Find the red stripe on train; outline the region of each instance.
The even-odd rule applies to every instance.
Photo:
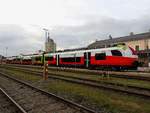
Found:
[[[91,65],[105,65],[120,66],[132,66],[133,62],[134,62],[138,60],[135,58],[126,57],[118,56],[106,56],[106,59],[104,60],[95,60],[95,56],[91,56]]]
[[[91,56],[91,63],[90,61],[91,65],[107,65],[112,66],[110,65],[115,66],[132,66],[133,62],[137,61],[137,59],[135,58],[126,57],[118,56],[106,56],[106,59],[104,60],[97,60],[96,61],[95,56]],[[84,57],[81,57],[81,58],[80,62],[63,62],[61,58],[60,57],[60,61],[59,64],[62,65],[62,64],[65,65],[84,65]],[[56,59],[52,60],[54,61],[48,61],[48,64],[55,64],[56,66]]]

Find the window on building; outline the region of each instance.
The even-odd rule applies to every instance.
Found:
[[[149,48],[148,44],[146,47],[147,51]]]
[[[122,56],[122,53],[118,50],[111,50],[112,56]]]
[[[147,53],[148,58],[150,55],[150,53]]]
[[[139,45],[136,45],[135,48],[136,51],[139,51]]]
[[[95,59],[98,60],[105,60],[106,58],[106,53],[96,53],[95,55]]]
[[[80,62],[81,60],[81,58],[79,57],[66,57],[61,59],[63,60],[61,61],[66,62]]]

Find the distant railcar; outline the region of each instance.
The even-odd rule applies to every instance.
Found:
[[[27,65],[31,65],[32,63],[32,56],[30,55],[24,55],[22,58],[21,64]]]
[[[14,56],[7,58],[7,61],[5,61],[11,64],[21,64],[21,56]]]
[[[43,65],[43,57],[44,59],[43,54],[33,54],[32,57],[32,64],[35,65]]]

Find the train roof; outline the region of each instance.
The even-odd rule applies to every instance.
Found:
[[[65,54],[71,54],[78,53],[91,52],[101,51],[114,50],[118,49],[119,50],[124,49],[122,48],[126,46],[127,47],[126,45],[121,45],[123,46],[118,46],[106,48],[100,48],[94,49],[82,50],[68,51],[62,52],[50,53],[46,53],[45,56],[53,55],[51,56],[55,55],[60,54],[58,55]],[[12,56],[7,59],[21,58],[24,57],[22,58],[27,58],[27,59],[31,57],[43,56],[42,55],[42,54],[27,54],[29,55],[16,56]]]
[[[32,56],[31,56],[27,55],[29,56],[24,56],[23,59],[31,59]]]
[[[33,55],[31,56],[33,57],[42,56],[42,54],[35,54]]]
[[[95,52],[93,51],[97,52],[95,51],[101,51],[114,50],[118,49],[121,50],[123,46],[121,47],[122,46],[117,46],[115,47],[105,48],[91,49],[85,50],[71,51],[62,52],[52,53],[48,53],[45,55],[53,55],[60,54],[58,55],[65,54],[71,54],[78,53],[91,52]]]

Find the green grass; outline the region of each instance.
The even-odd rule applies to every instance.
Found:
[[[130,79],[118,78],[106,76],[105,77],[101,75],[96,75],[82,74],[70,72],[58,71],[53,71],[49,70],[49,73],[54,74],[52,73],[57,74],[68,76],[80,78],[86,78],[86,79],[98,81],[103,82],[113,83],[117,84],[121,84],[125,86],[129,86],[128,85],[140,87],[150,89],[150,82],[148,81],[138,80]]]
[[[137,80],[133,79],[119,78],[106,76],[100,75],[96,75],[79,73],[72,72],[60,71],[55,70],[57,69],[53,69],[48,71],[50,72],[48,73],[53,74],[60,74],[60,76],[63,75],[63,76],[65,75],[67,77],[71,76],[72,77],[81,78],[85,78],[90,80],[94,80],[97,81],[110,83],[121,84],[125,86],[131,85],[129,86],[135,86],[145,88],[150,89],[150,83],[149,81]],[[41,70],[43,69],[31,69],[37,71]]]
[[[1,69],[1,72],[5,72],[3,73],[7,72],[7,73],[12,75],[13,76],[18,78],[19,79],[26,80],[27,81],[36,82],[42,79],[41,78],[40,76],[31,76],[31,75],[27,73],[23,73],[15,70]]]
[[[87,87],[80,85],[59,81],[55,82],[57,81],[49,83],[49,84],[46,88],[50,91],[57,91],[62,92],[65,96],[65,94],[74,95],[78,98],[79,96],[79,100],[77,99],[78,101],[86,100],[87,101],[91,103],[95,104],[100,108],[102,107],[105,111],[115,113],[149,113],[150,111],[150,101],[148,100],[143,99],[138,97],[131,96],[125,95],[127,94],[117,93],[112,91],[100,90],[95,88],[95,89],[88,87]],[[83,97],[81,100],[80,97]]]
[[[51,92],[57,93],[57,94],[73,100],[77,102],[80,102],[87,105],[87,103],[91,106],[96,108],[97,109],[101,109],[106,112],[113,113],[150,113],[150,100],[139,97],[128,95],[123,93],[119,93],[111,91],[94,88],[81,85],[77,84],[70,83],[58,80],[52,80],[42,81],[41,83],[42,77],[35,76],[25,73],[19,71],[11,70],[7,70],[9,69],[3,71],[15,74],[16,77],[27,81],[32,82],[37,86],[40,84],[40,88],[41,87]]]

